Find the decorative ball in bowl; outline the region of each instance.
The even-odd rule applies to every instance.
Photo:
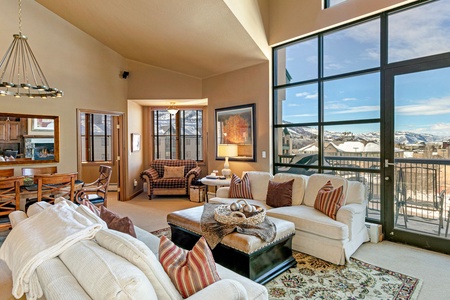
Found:
[[[217,222],[225,224],[235,224],[256,225],[263,222],[265,218],[266,212],[264,208],[260,206],[248,204],[245,200],[241,199],[229,205],[221,205],[216,208],[215,211],[214,217]],[[241,202],[245,202],[242,205]]]

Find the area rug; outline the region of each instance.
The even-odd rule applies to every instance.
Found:
[[[422,285],[422,280],[375,266],[353,258],[344,266],[338,266],[306,254],[294,251],[294,256],[297,262],[296,268],[292,268],[265,284],[269,294],[269,299],[287,300],[312,299],[343,300],[342,299],[352,300],[361,299],[370,300],[374,299],[407,300],[413,300],[417,299]],[[160,236],[164,235],[170,237],[170,228],[165,228],[151,233]]]

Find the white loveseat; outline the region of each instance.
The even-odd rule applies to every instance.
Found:
[[[355,181],[349,181],[341,177],[323,174],[315,174],[311,176],[283,173],[279,173],[274,176],[267,172],[260,172],[252,171],[248,173],[253,199],[246,199],[249,204],[264,206],[267,210],[267,215],[293,222],[296,228],[296,233],[293,239],[293,249],[328,261],[337,264],[344,264],[361,244],[368,241],[369,237],[365,222],[365,215],[367,202],[366,197],[366,188],[362,183]],[[314,204],[319,189],[325,185],[329,179],[335,188],[342,185],[345,198],[344,204],[338,211],[335,220],[315,209]],[[284,182],[294,179],[292,194],[292,206],[279,207],[275,208],[268,206],[265,201],[267,194],[269,180]],[[216,197],[212,198],[209,202],[222,203],[231,203],[237,200],[229,198],[229,187],[222,187],[217,190]]]
[[[94,239],[80,241],[71,246],[58,256],[41,263],[36,272],[44,294],[41,299],[164,299],[174,299],[181,300],[182,298],[158,261],[159,238],[135,226],[137,239],[123,233],[105,228],[105,223],[103,229],[97,232]],[[217,264],[220,280],[198,292],[187,299],[224,299],[267,299],[268,295],[265,287],[231,271]],[[16,212],[11,215],[13,227],[29,217],[24,212]],[[78,210],[82,215],[92,219],[99,218],[86,209]],[[2,288],[0,299],[14,299],[14,297]],[[2,283],[2,287],[11,286],[10,283]],[[8,268],[1,260],[1,268]],[[26,249],[17,249],[18,252]],[[4,274],[6,270],[0,270]]]

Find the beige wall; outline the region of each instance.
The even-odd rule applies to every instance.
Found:
[[[126,112],[127,83],[119,77],[120,72],[126,67],[126,60],[116,53],[49,11],[34,1],[24,1],[22,5],[23,33],[29,37],[29,43],[50,85],[58,88],[64,91],[64,96],[60,98],[43,100],[39,99],[4,97],[0,99],[0,111],[5,112],[52,115],[60,116],[60,163],[56,164],[59,172],[69,172],[77,170],[76,108],[108,110]],[[18,32],[18,7],[16,1],[2,1],[0,24],[0,55],[3,56],[13,39],[12,35]],[[15,168],[16,176],[21,173],[21,166]]]
[[[270,13],[270,32],[269,45],[273,45],[281,43],[316,32],[331,28],[368,15],[401,5],[416,1],[418,0],[370,0],[366,1],[358,0],[348,0],[328,9],[323,10],[322,7],[323,0],[305,0],[301,1],[295,0],[278,0],[274,1],[269,1]]]
[[[201,98],[202,84],[200,79],[188,76],[178,73],[129,60],[128,63],[128,70],[130,73],[128,81],[129,85],[128,99],[192,99]]]
[[[136,152],[131,152],[131,134],[134,133],[140,134],[142,139],[143,133],[143,116],[142,107],[138,104],[128,100],[128,115],[130,116],[128,119],[128,130],[130,138],[128,140],[128,147],[126,152],[128,156],[128,167],[127,174],[124,174],[125,177],[130,179],[125,183],[127,186],[126,190],[128,195],[129,196],[142,190],[142,183],[139,177],[140,172],[144,169],[143,162],[144,156],[144,152],[142,148],[142,140],[141,141],[141,149]],[[138,186],[134,188],[133,182],[135,178],[138,182]]]
[[[208,152],[208,171],[210,172],[215,169],[219,170],[223,169],[224,160],[215,160],[215,130],[214,117],[215,109],[245,104],[256,103],[256,152],[257,162],[246,162],[230,161],[230,170],[240,176],[243,171],[253,170],[270,171],[270,138],[270,111],[271,104],[269,99],[270,91],[269,79],[270,74],[269,69],[269,61],[258,65],[231,72],[203,80],[203,97],[208,99],[208,142],[207,146]],[[262,159],[261,155],[262,151],[267,151],[267,157]]]

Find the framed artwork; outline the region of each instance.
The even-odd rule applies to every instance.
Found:
[[[251,104],[215,109],[215,142],[215,151],[217,160],[224,160],[227,156],[229,160],[244,161],[256,161],[256,146],[255,123],[255,103]]]
[[[136,152],[140,150],[141,146],[141,138],[140,134],[136,133],[131,133],[131,152]]]
[[[31,121],[31,130],[34,131],[54,131],[54,119],[34,118],[32,118]]]

